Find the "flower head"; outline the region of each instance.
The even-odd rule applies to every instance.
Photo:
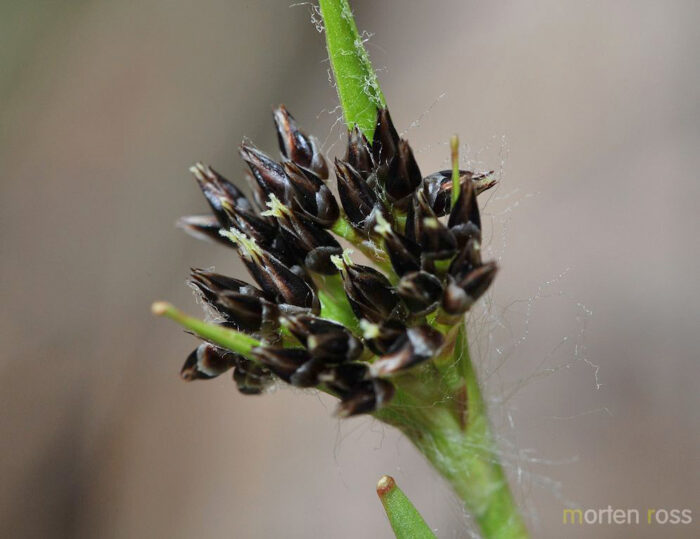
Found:
[[[238,252],[256,285],[202,269],[192,269],[190,281],[202,300],[221,316],[217,328],[198,322],[190,325],[205,341],[188,357],[181,374],[185,380],[213,378],[230,369],[241,393],[259,394],[276,379],[300,388],[317,387],[340,398],[339,416],[374,412],[393,398],[396,378],[431,362],[447,346],[463,316],[494,280],[496,263],[481,261],[481,221],[476,196],[495,183],[491,176],[458,169],[438,172],[423,177],[408,142],[398,135],[387,109],[379,109],[372,144],[357,127],[350,129],[345,157],[334,162],[338,201],[329,185],[329,168],[316,140],[303,132],[283,105],[273,111],[282,161],[277,161],[246,143],[239,150],[250,171],[247,177],[253,197],[201,162],[191,169],[212,211],[212,216],[184,217],[178,224],[197,237],[223,242]],[[374,266],[360,264],[352,259],[349,249],[343,250],[336,235],[353,244],[367,256]]]

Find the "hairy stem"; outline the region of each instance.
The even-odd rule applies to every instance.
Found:
[[[451,364],[438,365],[439,361],[422,371],[420,375],[404,376],[397,379],[397,392],[391,404],[375,413],[376,417],[402,431],[451,485],[475,520],[484,538],[511,539],[527,538],[528,534],[511,492],[499,458],[498,451],[491,429],[486,408],[469,354],[467,340],[462,329],[454,338],[454,347],[450,350]],[[450,367],[455,372],[445,373]]]
[[[348,129],[357,124],[369,141],[373,139],[377,108],[386,106],[385,101],[367,52],[357,29],[348,0],[319,0],[320,7],[325,26],[327,48],[336,82],[338,94]]]

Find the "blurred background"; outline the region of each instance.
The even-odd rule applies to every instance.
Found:
[[[0,418],[0,537],[138,538],[392,537],[373,487],[383,473],[393,474],[441,538],[469,537],[473,527],[448,488],[397,433],[367,418],[337,421],[331,400],[284,388],[264,397],[242,397],[228,376],[206,383],[183,384],[177,373],[195,341],[171,323],[150,316],[150,302],[166,298],[192,314],[201,312],[185,283],[189,266],[210,267],[240,277],[245,272],[230,251],[188,238],[173,226],[178,216],[207,210],[187,167],[202,159],[236,180],[243,177],[236,146],[247,136],[267,152],[277,152],[270,109],[284,101],[307,131],[317,134],[330,156],[341,153],[343,139],[321,33],[313,26],[311,5],[277,1],[199,0],[0,2],[0,250],[1,297]],[[398,128],[412,142],[424,174],[445,167],[450,134],[461,134],[463,165],[498,173],[500,187],[484,197],[488,250],[502,268],[490,298],[470,317],[470,334],[511,479],[536,537],[697,537],[700,514],[700,393],[697,388],[700,315],[698,225],[700,4],[695,1],[549,1],[517,2],[354,0],[359,27],[375,34],[367,44]],[[692,508],[695,524],[688,526],[562,526],[562,509],[608,507],[640,509]]]

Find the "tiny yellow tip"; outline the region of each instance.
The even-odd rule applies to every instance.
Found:
[[[457,153],[459,146],[459,138],[456,134],[451,137],[450,142],[451,149],[453,153]]]
[[[380,478],[377,484],[376,490],[379,496],[382,497],[389,493],[395,486],[395,481],[391,476],[385,475]]]
[[[162,301],[157,301],[152,304],[151,309],[153,315],[159,316],[163,316],[166,312],[172,308],[172,306],[170,303]]]

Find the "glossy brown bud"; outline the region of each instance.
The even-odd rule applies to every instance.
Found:
[[[387,194],[392,201],[398,202],[403,200],[412,195],[415,189],[422,182],[422,176],[419,168],[416,162],[411,148],[407,141],[401,139],[398,144],[398,152],[394,159],[390,162],[388,172],[384,181]],[[408,201],[402,205],[407,207]]]
[[[248,165],[255,181],[260,189],[267,195],[274,194],[281,200],[287,200],[291,189],[289,179],[281,165],[262,152],[245,143],[240,146],[240,154],[243,159]],[[267,196],[263,197],[266,201]]]
[[[339,215],[339,208],[333,194],[321,179],[311,172],[303,169],[290,161],[283,165],[292,189],[291,198],[289,197],[284,201],[296,203],[294,207],[307,218],[322,226],[329,227],[336,221]]]
[[[383,216],[379,215],[377,218],[377,225],[373,228],[383,239],[384,246],[388,254],[393,268],[399,276],[420,270],[421,266],[421,246],[397,232],[392,227]]]
[[[237,356],[233,373],[233,379],[237,386],[239,392],[246,395],[257,395],[262,393],[273,381],[270,371],[260,365],[241,356]]]
[[[393,397],[394,391],[394,386],[389,381],[378,378],[373,379],[363,382],[349,391],[348,394],[341,398],[341,402],[336,409],[336,414],[340,417],[348,417],[361,414],[374,412],[379,409]]]
[[[300,348],[286,348],[267,346],[256,347],[251,350],[251,355],[271,371],[277,376],[286,382],[290,382],[291,376],[304,364],[311,359],[308,351]]]
[[[385,176],[390,164],[398,154],[399,140],[399,136],[392,122],[388,109],[384,108],[378,110],[372,146],[372,153],[375,166],[382,176]]]
[[[468,240],[474,238],[480,241],[481,237],[481,221],[475,190],[472,183],[468,182],[460,192],[459,196],[455,205],[451,210],[448,222],[448,227],[455,237],[459,246],[464,246]]]
[[[273,115],[276,126],[280,150],[284,157],[301,167],[307,169],[323,179],[328,178],[328,168],[325,159],[320,151],[318,143],[313,137],[309,137],[300,130],[295,120],[283,104],[274,110]]]
[[[399,282],[397,286],[397,292],[408,308],[411,313],[415,315],[424,315],[432,311],[437,307],[443,291],[442,283],[436,276],[424,271],[419,271],[404,275]]]
[[[427,203],[423,193],[419,191],[413,199],[413,211],[410,222],[413,227],[413,235],[417,243],[421,246],[424,264],[425,268],[432,269],[430,263],[436,260],[445,260],[454,256],[457,250],[457,243],[453,234],[437,217]]]
[[[498,269],[495,262],[488,262],[467,274],[458,281],[453,276],[448,276],[448,283],[444,292],[442,302],[442,306],[445,312],[452,315],[459,315],[467,311],[486,291],[494,279]]]
[[[374,167],[369,143],[358,127],[354,126],[348,133],[348,144],[344,161],[348,164],[365,179],[372,171]]]
[[[383,356],[371,366],[371,372],[376,376],[387,376],[405,370],[434,357],[444,343],[444,338],[439,331],[427,325],[408,328],[406,332],[407,338],[398,344],[387,354]]]
[[[395,289],[384,275],[370,267],[345,262],[341,273],[346,294],[353,311],[358,318],[364,318],[375,324],[398,314],[399,299]]]
[[[232,248],[233,246],[229,240],[220,235],[221,225],[218,219],[212,215],[196,215],[194,216],[186,216],[182,217],[176,222],[176,226],[182,229],[189,235],[195,238],[209,241],[213,241]]]
[[[223,227],[228,227],[228,218],[225,211],[226,207],[237,208],[248,211],[252,210],[252,206],[243,193],[234,185],[210,167],[206,166],[201,163],[198,163],[190,169],[197,181],[200,188],[215,215]]]
[[[449,214],[451,209],[453,183],[451,170],[442,170],[426,176],[423,180],[423,185],[422,189],[434,213],[439,217]],[[465,170],[459,170],[460,188],[465,189],[467,182],[471,182],[476,190],[477,195],[493,187],[497,182],[493,175],[492,171],[486,174],[478,174]]]
[[[355,226],[359,228],[363,228],[374,209],[377,204],[377,198],[374,192],[363,178],[360,172],[349,163],[335,159],[335,166],[339,197],[344,210],[350,222]]]
[[[189,355],[180,373],[183,380],[189,381],[201,379],[210,379],[218,376],[233,367],[235,363],[235,354],[231,353],[207,343],[202,343]]]
[[[377,355],[384,355],[395,346],[397,342],[406,338],[406,325],[395,319],[390,319],[377,324],[362,322],[364,333],[365,342],[370,349]]]

